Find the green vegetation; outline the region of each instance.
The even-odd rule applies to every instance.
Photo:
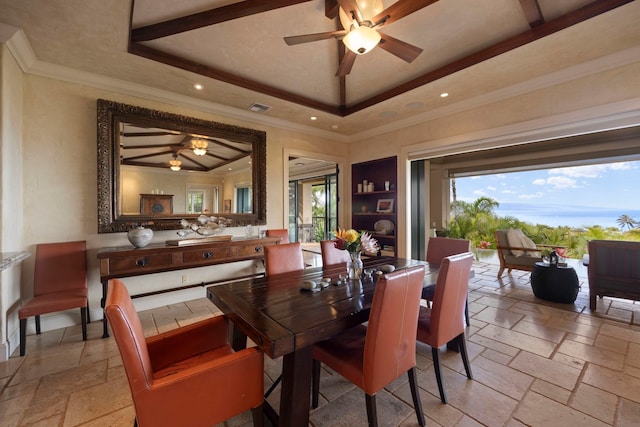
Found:
[[[612,227],[604,228],[598,225],[585,228],[559,227],[553,227],[541,224],[531,224],[512,217],[498,217],[493,210],[500,205],[496,200],[486,197],[482,197],[472,202],[456,201],[451,204],[451,220],[445,234],[450,237],[470,239],[472,247],[480,248],[495,249],[496,245],[494,231],[498,229],[519,228],[537,244],[554,245],[562,246],[567,248],[567,257],[580,259],[587,252],[587,242],[594,239],[613,240],[625,240],[640,241],[640,223],[626,215],[620,216],[617,220],[618,228]]]

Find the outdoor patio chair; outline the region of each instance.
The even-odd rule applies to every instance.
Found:
[[[540,251],[544,248],[562,248],[557,246],[536,244],[519,229],[495,230],[495,237],[500,266],[498,274],[498,278],[502,277],[503,273],[506,268],[509,274],[514,269],[525,271],[531,271],[536,262],[542,261],[542,255]]]

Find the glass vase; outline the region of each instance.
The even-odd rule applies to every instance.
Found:
[[[363,263],[361,259],[361,252],[357,251],[359,252],[354,252],[350,253],[350,260],[346,263],[348,279],[352,280],[358,280],[361,278],[363,270]]]

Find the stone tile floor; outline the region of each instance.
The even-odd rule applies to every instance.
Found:
[[[467,339],[474,379],[468,381],[458,354],[440,349],[449,404],[440,403],[429,346],[419,344],[417,351],[422,404],[428,426],[640,426],[640,303],[606,298],[598,301],[598,310],[593,314],[588,308],[588,286],[581,276],[582,289],[575,304],[559,304],[539,300],[532,295],[528,273],[515,271],[498,281],[496,265],[475,262],[475,275],[470,284],[469,306],[472,317]],[[119,354],[112,338],[101,339],[101,322],[89,324],[89,340],[82,343],[80,327],[76,326],[28,337],[27,355],[22,358],[15,355],[8,361],[0,363],[0,426],[132,426],[134,411]],[[321,400],[319,408],[311,411],[310,422],[312,426],[366,426],[366,411],[362,392],[335,374],[325,370],[321,382]],[[140,312],[147,336],[219,313],[206,298]],[[380,426],[417,426],[405,375],[377,395]],[[265,387],[269,386],[279,373],[281,361],[265,358]],[[250,413],[244,413],[224,424],[230,426],[251,425]],[[279,388],[268,399],[277,409]]]

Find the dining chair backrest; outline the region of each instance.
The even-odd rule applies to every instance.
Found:
[[[267,229],[266,232],[266,236],[269,237],[278,237],[282,240],[280,240],[280,244],[286,243],[290,243],[289,237],[289,233],[288,229]]]
[[[264,246],[265,272],[267,276],[283,273],[304,270],[305,266],[301,245],[298,241],[293,243],[290,243]]]
[[[38,296],[44,294],[77,289],[87,289],[87,276],[86,241],[69,242],[40,244],[36,245],[36,253],[34,271],[34,296]]]
[[[345,263],[351,260],[348,251],[339,249],[335,247],[335,240],[322,240],[320,243],[322,262],[324,267],[325,266],[338,264]]]
[[[445,257],[470,251],[470,241],[466,239],[462,239],[442,237],[430,237],[428,241],[427,248],[426,261],[431,264],[440,264]]]
[[[126,286],[119,279],[114,279],[109,282],[109,289],[105,306],[105,312],[119,348],[127,376],[139,380],[130,382],[131,390],[134,395],[141,393],[150,388],[153,381],[153,370],[142,325]]]
[[[254,415],[254,425],[263,426],[264,359],[262,352],[255,346],[236,351],[231,348],[228,337],[229,322],[225,316],[216,316],[147,337],[126,286],[118,279],[109,280],[105,309],[105,314],[108,320],[122,360],[136,414],[136,421],[134,425],[151,426],[167,425],[202,426],[216,425],[251,408]]]
[[[417,266],[380,276],[377,282],[373,297],[366,334],[363,365],[364,392],[370,394],[374,394],[416,365],[416,333],[420,302],[420,295],[425,274],[425,266]]]
[[[470,272],[473,260],[473,255],[470,251],[465,253],[445,257],[441,263],[435,290],[432,309],[430,330],[432,347],[440,347],[464,332],[464,312],[467,299]]]

